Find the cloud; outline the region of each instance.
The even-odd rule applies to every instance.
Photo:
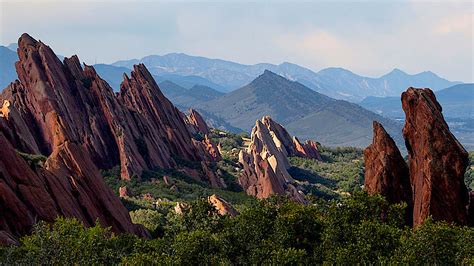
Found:
[[[473,8],[471,2],[369,1],[342,1],[294,2],[272,1],[243,2],[229,1],[225,2],[213,1],[202,2],[164,1],[157,2],[145,1],[52,1],[30,1],[19,2],[0,2],[0,42],[6,44],[15,41],[22,32],[27,32],[49,44],[57,53],[65,55],[78,54],[80,58],[88,63],[102,62],[109,63],[122,59],[137,58],[152,54],[163,54],[171,52],[182,52],[209,57],[226,59],[248,64],[263,62],[278,63],[287,61],[309,67],[316,71],[330,66],[344,67],[363,75],[378,76],[398,67],[412,73],[431,70],[450,79],[473,81]]]
[[[456,15],[446,18],[439,22],[439,23],[435,28],[434,32],[440,34],[448,34],[459,33],[463,34],[467,37],[471,37],[473,33],[473,29],[474,13],[470,13],[468,14],[460,15]]]

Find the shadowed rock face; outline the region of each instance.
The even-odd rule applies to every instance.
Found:
[[[97,219],[103,226],[111,226],[113,231],[134,233],[143,236],[149,235],[143,227],[132,224],[128,212],[118,199],[106,185],[97,169],[87,155],[82,147],[67,141],[56,148],[46,162],[44,167],[32,167],[19,156],[0,131],[0,159],[0,210],[2,214],[0,218],[0,230],[8,232],[15,236],[19,236],[29,233],[33,225],[40,220],[51,222],[58,216],[74,217],[82,221],[85,225],[90,226],[94,225]]]
[[[0,231],[4,231],[2,241],[8,241],[7,235],[19,236],[28,233],[34,223],[39,220],[52,221],[59,215],[77,218],[87,225],[93,225],[97,219],[105,226],[111,226],[115,232],[128,232],[147,237],[146,230],[131,223],[127,210],[104,182],[98,169],[106,169],[117,165],[121,165],[121,178],[128,179],[146,169],[175,167],[174,157],[195,161],[219,160],[220,156],[210,141],[199,142],[199,148],[192,138],[181,113],[163,95],[144,65],[135,66],[130,78],[125,75],[119,95],[115,95],[109,85],[98,76],[94,68],[86,65],[82,67],[76,55],[61,62],[49,47],[24,33],[19,40],[18,52],[19,60],[16,65],[19,80],[12,83],[0,93],[0,141],[1,145],[0,168]],[[16,154],[15,150],[31,154],[42,154],[48,158],[43,166],[29,165],[23,158]]]
[[[96,165],[103,170],[120,164],[122,179],[129,179],[134,175],[139,176],[143,170],[157,168],[170,168],[176,166],[173,156],[192,161],[212,160],[220,160],[220,154],[216,154],[211,148],[209,143],[204,142],[196,146],[188,129],[183,115],[161,92],[148,70],[142,64],[134,66],[130,79],[125,74],[120,93],[116,96],[108,84],[98,76],[94,68],[86,65],[82,68],[77,57],[65,58],[62,64],[48,46],[24,34],[19,40],[19,60],[16,65],[20,81],[12,83],[2,92],[0,99],[7,101],[9,113],[0,126],[6,129],[5,134],[16,147],[24,152],[48,155],[53,151],[55,133],[53,129],[55,119],[59,119],[63,128],[63,138],[79,144],[84,147]],[[207,128],[204,121],[200,121],[200,127]],[[205,153],[201,152],[203,145]],[[208,154],[209,150],[215,154]]]
[[[379,194],[385,197],[389,203],[394,203],[407,202],[407,223],[412,224],[412,193],[409,174],[408,167],[394,141],[385,130],[382,125],[375,121],[373,123],[373,142],[364,151],[365,173],[365,182],[364,186],[366,191],[370,194]]]
[[[403,132],[409,156],[410,178],[413,190],[413,222],[414,226],[420,225],[430,214],[435,220],[442,220],[459,224],[467,224],[467,214],[466,207],[469,201],[467,189],[464,183],[464,175],[468,162],[468,154],[451,132],[441,113],[442,109],[430,89],[421,89],[409,88],[402,96],[402,106],[406,116]]]
[[[305,203],[304,198],[294,185],[294,181],[287,170],[290,166],[287,156],[291,153],[296,155],[296,149],[293,145],[293,140],[284,128],[269,117],[265,117],[261,120],[257,120],[255,126],[252,131],[250,144],[246,151],[241,151],[239,155],[239,161],[243,168],[243,172],[239,178],[239,183],[243,188],[247,194],[255,196],[258,198],[267,198],[274,194],[287,194],[295,201]]]
[[[211,132],[210,131],[202,116],[195,110],[193,109],[189,109],[189,114],[186,118],[187,123],[190,128],[190,132],[194,133],[198,133],[199,132],[205,135],[209,134]]]

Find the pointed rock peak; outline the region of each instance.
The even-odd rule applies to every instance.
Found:
[[[189,128],[190,128],[190,132],[194,134],[195,133],[200,132],[206,135],[210,133],[210,131],[203,117],[197,111],[193,109],[189,109],[189,114],[187,117],[186,122]]]
[[[23,33],[20,37],[18,41],[18,43],[19,47],[23,47],[27,45],[36,45],[36,44],[38,41],[32,37],[27,33]]]
[[[389,135],[384,128],[379,122],[375,121],[373,121],[373,130],[374,136],[377,136],[390,137]]]
[[[415,226],[422,224],[425,219],[430,216],[435,220],[442,220],[463,225],[467,223],[467,216],[466,207],[469,201],[467,189],[464,182],[464,174],[468,164],[468,153],[450,131],[441,112],[441,107],[430,89],[423,89],[409,88],[402,95],[402,107],[406,115],[403,133],[409,156],[410,177],[413,189],[413,222]]]
[[[385,197],[389,203],[396,203],[405,202],[408,206],[405,218],[408,224],[412,224],[412,203],[411,188],[408,168],[395,143],[379,122],[373,121],[373,142],[364,151],[365,173],[364,189],[370,194],[379,194]]]

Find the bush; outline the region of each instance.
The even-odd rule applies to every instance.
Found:
[[[464,227],[428,220],[415,230],[403,225],[404,205],[390,205],[380,196],[371,196],[358,191],[353,196],[337,201],[316,200],[310,205],[299,205],[283,197],[274,197],[245,205],[240,215],[234,218],[223,217],[204,199],[191,202],[189,209],[178,215],[168,210],[139,210],[132,212],[132,218],[143,223],[150,229],[163,228],[164,233],[154,240],[145,240],[128,234],[116,235],[98,225],[86,229],[78,220],[58,218],[54,224],[41,222],[36,225],[32,235],[21,238],[21,247],[0,248],[0,264],[64,264],[68,265],[101,264],[147,265],[152,264],[241,264],[250,265],[273,264],[389,264],[393,263],[414,264],[474,264],[474,227]]]

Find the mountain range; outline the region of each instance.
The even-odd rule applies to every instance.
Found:
[[[401,140],[401,126],[391,120],[382,117],[355,104],[342,100],[336,100],[312,90],[298,82],[289,80],[266,69],[263,74],[245,86],[222,96],[194,106],[199,110],[216,115],[234,126],[250,132],[255,120],[267,115],[269,115],[278,121],[288,129],[290,133],[304,139],[315,139],[326,145],[351,146],[365,146],[370,142],[372,134],[371,125],[373,120],[380,121],[397,140]]]
[[[196,85],[203,85],[222,92],[229,92],[248,84],[267,69],[290,80],[297,81],[309,88],[336,99],[342,99],[357,103],[370,96],[382,97],[397,96],[409,86],[418,87],[429,87],[436,91],[460,83],[447,80],[438,76],[432,72],[427,71],[413,75],[408,74],[399,69],[395,69],[389,73],[377,78],[364,77],[342,68],[328,68],[315,72],[307,68],[294,64],[286,62],[278,65],[274,64],[262,63],[251,65],[246,65],[219,59],[210,59],[205,57],[193,56],[181,53],[172,53],[161,56],[157,55],[151,55],[144,58],[118,61],[112,64],[95,64],[96,71],[111,85],[111,87],[118,92],[123,73],[130,73],[133,65],[139,63],[145,63],[157,82],[167,80],[188,89]],[[16,46],[10,45],[8,46],[0,46],[1,54],[0,65],[2,72],[0,79],[0,85],[2,89],[17,77],[14,71],[14,63],[16,59]]]
[[[196,56],[192,56],[181,53],[173,53],[165,55],[152,55],[139,59],[126,60],[113,63],[114,66],[130,68],[133,64],[142,63],[148,66],[152,74],[160,76],[170,74],[185,76],[199,76],[219,85],[222,91],[231,91],[249,83],[265,70],[269,70],[290,80],[297,81],[314,90],[334,98],[358,102],[369,96],[397,96],[409,86],[418,87],[429,87],[436,91],[460,83],[446,80],[429,71],[422,72],[414,75],[408,74],[399,69],[395,69],[389,73],[377,78],[364,77],[342,68],[327,68],[317,72],[298,65],[286,62],[278,65],[265,63],[246,65],[219,59],[212,59]]]
[[[452,118],[474,118],[474,83],[467,83],[453,86],[446,88],[435,93],[438,101],[439,101],[443,108],[443,115]],[[363,100],[360,105],[367,109],[388,117],[399,118],[405,116],[401,106],[400,97],[378,97],[370,96]]]
[[[342,68],[326,68],[316,73],[309,69],[290,63],[284,63],[277,65],[263,63],[252,65],[245,65],[223,60],[174,53],[162,56],[149,56],[139,59],[121,61],[111,64],[97,64],[93,66],[98,74],[106,80],[114,90],[118,92],[124,73],[130,75],[132,65],[141,62],[145,63],[165,95],[182,111],[191,107],[199,109],[211,126],[234,131],[249,131],[255,120],[264,115],[270,115],[282,123],[293,134],[303,139],[315,138],[327,145],[345,145],[366,146],[370,141],[372,132],[369,130],[372,120],[382,121],[390,133],[399,141],[400,125],[393,121],[379,116],[396,117],[381,109],[396,113],[401,112],[398,98],[401,92],[409,86],[428,87],[438,90],[458,83],[443,79],[431,72],[423,72],[412,76],[396,69],[379,78],[371,78],[360,76]],[[17,58],[14,46],[0,46],[1,57],[0,62],[1,69],[0,86],[5,87],[17,77],[13,66]],[[468,105],[458,105],[459,113],[469,109]],[[363,108],[346,101],[359,102]],[[378,115],[363,109],[365,108],[378,113]],[[445,91],[446,96],[451,91]],[[446,111],[451,106],[446,105]],[[382,106],[378,108],[380,101]]]

